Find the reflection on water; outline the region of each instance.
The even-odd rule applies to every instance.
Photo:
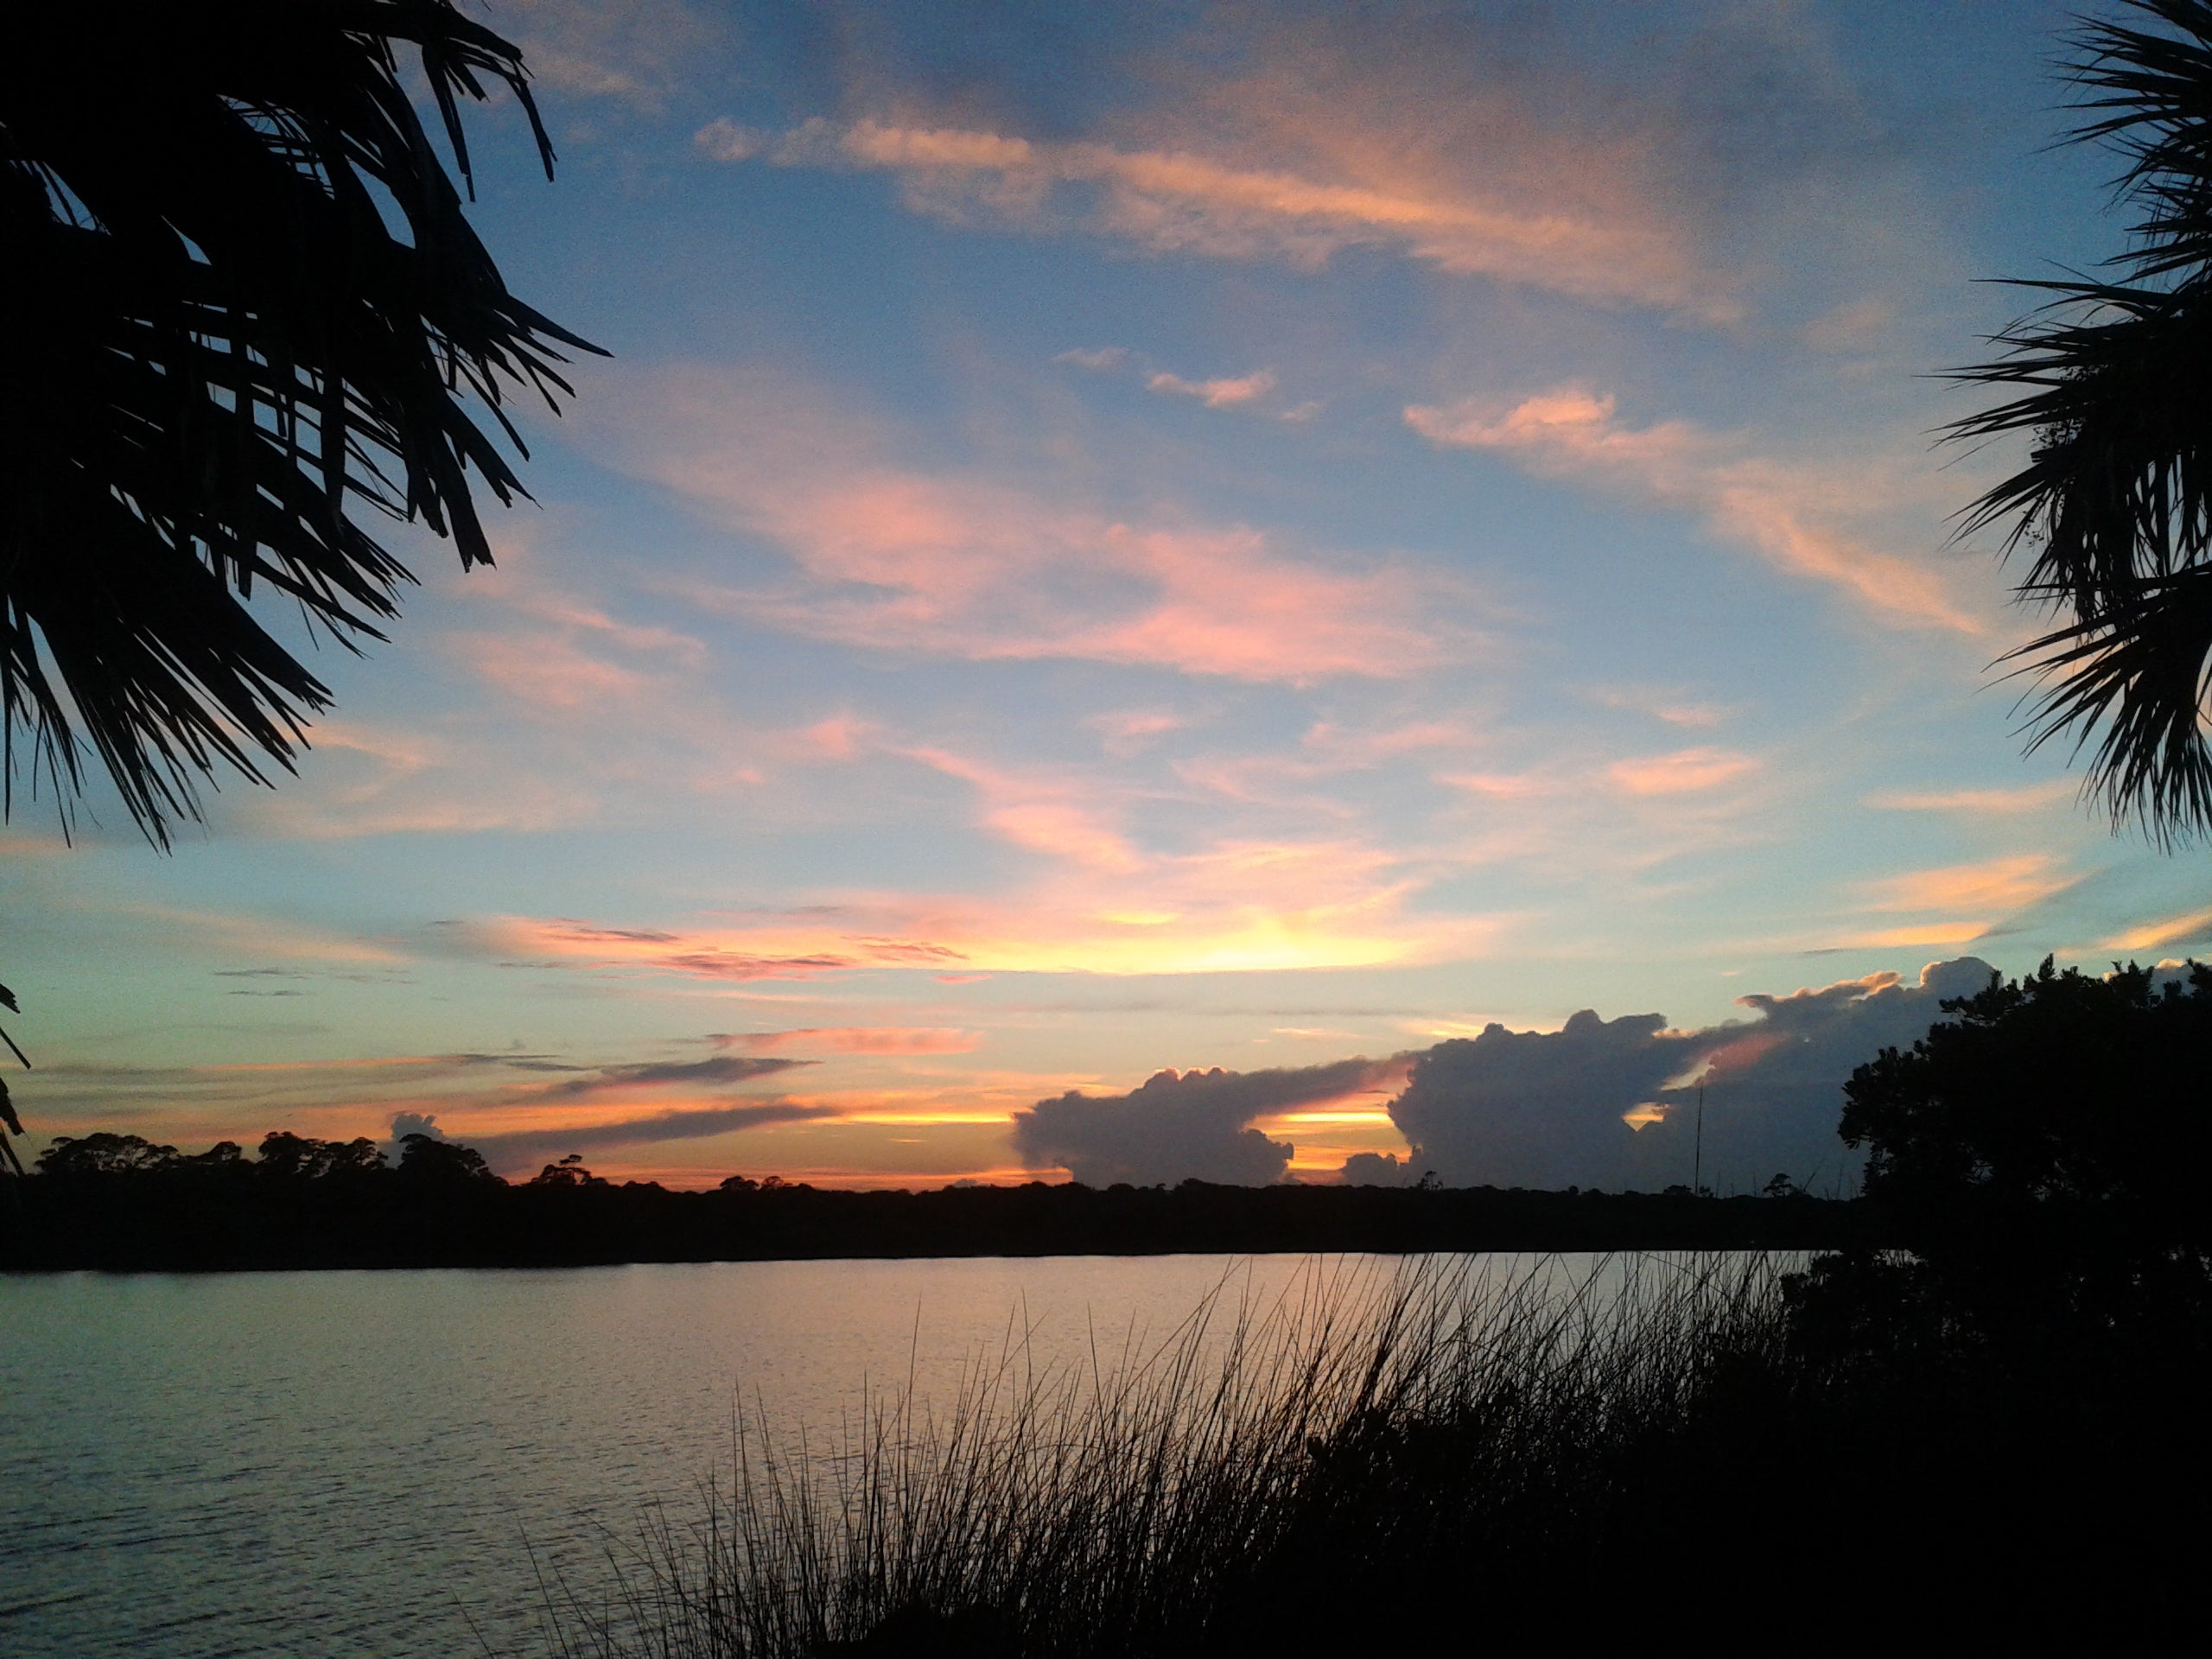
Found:
[[[85,1274],[0,1279],[0,1395],[9,1421],[8,1501],[0,1509],[0,1649],[15,1656],[437,1655],[530,1649],[538,1624],[540,1567],[579,1586],[603,1579],[607,1553],[629,1544],[647,1502],[687,1509],[713,1468],[728,1469],[734,1405],[758,1402],[772,1421],[830,1430],[855,1414],[868,1387],[913,1385],[925,1398],[950,1399],[964,1370],[1026,1328],[1036,1363],[1154,1346],[1230,1274],[1232,1297],[1271,1298],[1313,1265],[1307,1257],[1183,1257],[740,1263],[561,1270],[103,1277]]]

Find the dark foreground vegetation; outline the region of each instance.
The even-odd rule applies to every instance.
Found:
[[[568,1161],[521,1184],[500,1180],[465,1146],[410,1136],[396,1167],[370,1142],[334,1143],[273,1133],[252,1158],[227,1143],[190,1157],[131,1136],[102,1134],[56,1141],[29,1178],[0,1185],[0,1262],[16,1269],[195,1270],[257,1268],[571,1266],[636,1262],[1005,1255],[1839,1248],[1871,1239],[1866,1205],[1815,1198],[1779,1184],[1759,1198],[1476,1190],[1222,1186],[1192,1181],[1171,1189],[1046,1185],[860,1192],[736,1178],[709,1192],[671,1191],[653,1183],[612,1184]]]
[[[746,1659],[831,1654],[1095,1656],[1466,1652],[1535,1641],[1570,1649],[1674,1631],[1730,1650],[1795,1645],[2146,1648],[2196,1623],[2212,1518],[2212,1215],[2202,1177],[2212,1143],[2212,971],[2062,975],[2043,973],[1945,1006],[1956,1019],[1858,1071],[1846,1090],[1845,1138],[1870,1153],[1867,1205],[1893,1249],[1845,1249],[1801,1259],[1755,1255],[1625,1257],[1577,1283],[1553,1262],[1502,1282],[1482,1262],[1416,1257],[1393,1276],[1316,1275],[1280,1307],[1211,1310],[1156,1352],[1037,1377],[1014,1355],[977,1372],[957,1409],[933,1415],[894,1395],[826,1449],[741,1434],[733,1478],[699,1516],[650,1532],[607,1591],[563,1586],[549,1605],[550,1645],[570,1659]]]

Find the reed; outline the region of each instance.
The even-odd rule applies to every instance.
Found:
[[[1784,1344],[1780,1277],[1793,1264],[1766,1256],[1637,1257],[1576,1273],[1555,1259],[1424,1258],[1397,1266],[1317,1263],[1281,1294],[1262,1301],[1230,1279],[1161,1342],[1075,1365],[1039,1369],[1020,1335],[970,1370],[949,1409],[934,1408],[911,1387],[881,1393],[828,1453],[770,1432],[762,1415],[739,1423],[732,1477],[692,1521],[659,1520],[596,1599],[560,1586],[550,1601],[549,1644],[565,1659],[782,1659],[842,1651],[1094,1656],[1300,1649],[1349,1619],[1329,1595],[1359,1596],[1446,1569],[1487,1581],[1494,1599],[1530,1593],[1634,1518],[1619,1496],[1707,1402],[1720,1378],[1778,1364]],[[1411,1599],[1385,1621],[1411,1630]]]

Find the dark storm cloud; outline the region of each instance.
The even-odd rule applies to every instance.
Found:
[[[1031,1168],[1060,1166],[1085,1185],[1171,1183],[1190,1178],[1230,1184],[1264,1185],[1281,1179],[1294,1148],[1249,1126],[1256,1116],[1349,1095],[1383,1076],[1390,1063],[1357,1058],[1322,1065],[1246,1072],[1162,1071],[1125,1096],[1090,1096],[1072,1091],[1014,1114],[1014,1146]]]
[[[1942,1017],[1940,1001],[1981,989],[1993,971],[1977,958],[1932,964],[1911,987],[1889,973],[1784,995],[1751,995],[1738,1000],[1758,1017],[1691,1032],[1669,1031],[1661,1014],[1628,1015],[1608,1022],[1586,1009],[1556,1033],[1513,1033],[1494,1024],[1476,1039],[1442,1042],[1418,1059],[1390,1114],[1414,1150],[1413,1167],[1435,1170],[1448,1185],[1656,1187],[1690,1180],[1695,1131],[1694,1073],[1706,1083],[1702,1164],[1707,1185],[1745,1191],[1783,1172],[1802,1181],[1841,1179],[1850,1173],[1835,1133],[1846,1078],[1884,1046],[1906,1046]],[[1664,1116],[1635,1130],[1623,1116],[1647,1104]]]
[[[1621,1114],[1653,1097],[1665,1081],[1695,1059],[1694,1039],[1669,1031],[1663,1014],[1630,1014],[1608,1021],[1584,1009],[1556,1033],[1513,1032],[1493,1022],[1476,1038],[1440,1042],[1415,1062],[1405,1091],[1390,1105],[1392,1117],[1423,1168],[1434,1168],[1446,1184],[1547,1187],[1613,1183],[1635,1137]]]

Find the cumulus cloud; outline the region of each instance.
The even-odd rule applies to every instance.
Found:
[[[1758,1017],[1694,1031],[1670,1030],[1662,1014],[1628,1015],[1609,1021],[1586,1009],[1556,1033],[1513,1032],[1494,1023],[1475,1039],[1441,1042],[1416,1060],[1406,1089],[1389,1109],[1420,1168],[1434,1168],[1449,1185],[1656,1187],[1690,1179],[1694,1088],[1705,1084],[1704,1169],[1707,1184],[1745,1191],[1783,1171],[1798,1179],[1846,1173],[1835,1128],[1848,1073],[1886,1046],[1906,1046],[1941,1018],[1940,1001],[1980,990],[1993,970],[1974,957],[1929,965],[1913,986],[1888,972],[1783,995],[1751,995],[1738,1000]]]
[[[1399,1186],[1410,1184],[1415,1179],[1413,1158],[1401,1158],[1397,1154],[1362,1152],[1348,1155],[1339,1171],[1338,1184],[1351,1186]]]
[[[1630,1014],[1608,1021],[1584,1009],[1556,1033],[1513,1032],[1494,1022],[1476,1037],[1440,1042],[1414,1063],[1406,1090],[1390,1106],[1391,1117],[1425,1167],[1434,1167],[1447,1184],[1543,1187],[1618,1184],[1621,1163],[1634,1135],[1621,1116],[1650,1096],[1694,1058],[1683,1035],[1668,1032],[1663,1014]]]
[[[1249,1126],[1259,1116],[1344,1096],[1373,1084],[1391,1064],[1357,1058],[1322,1065],[1244,1072],[1164,1070],[1125,1096],[1092,1096],[1072,1091],[1014,1114],[1014,1144],[1030,1167],[1064,1166],[1076,1180],[1090,1185],[1166,1184],[1191,1178],[1228,1184],[1265,1185],[1282,1179],[1294,1148]]]

